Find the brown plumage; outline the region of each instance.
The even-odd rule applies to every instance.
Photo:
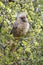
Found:
[[[29,23],[25,13],[24,12],[20,13],[17,17],[17,19],[13,26],[13,29],[12,27],[11,33],[12,33],[14,37],[20,37],[25,35],[29,30]]]

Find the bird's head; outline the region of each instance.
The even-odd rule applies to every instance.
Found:
[[[28,22],[27,16],[26,13],[22,12],[18,15],[18,18],[17,19],[22,21],[23,22]]]

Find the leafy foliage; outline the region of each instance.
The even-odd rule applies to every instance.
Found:
[[[14,2],[9,2],[8,0],[4,1],[6,0],[2,1],[4,0],[0,1],[0,65],[43,65],[43,1],[41,0],[14,0]],[[18,11],[18,13],[22,11],[25,12],[29,13],[28,14],[28,20],[30,24],[30,28],[31,27],[27,35],[24,37],[18,40],[17,40],[13,37],[14,36],[10,34],[14,21],[15,23],[17,13]]]

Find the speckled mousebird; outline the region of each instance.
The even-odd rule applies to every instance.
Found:
[[[11,35],[12,33],[14,37],[20,37],[26,35],[26,34],[29,30],[29,25],[30,27],[28,20],[26,16],[27,16],[26,13],[22,12],[18,14],[20,15],[17,16],[16,22],[15,20],[13,27],[11,31]]]

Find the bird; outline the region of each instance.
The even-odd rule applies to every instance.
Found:
[[[11,35],[12,33],[14,37],[22,37],[27,34],[27,33],[29,30],[30,25],[27,18],[27,14],[24,12],[20,12],[17,16],[17,18],[13,25],[11,32]]]

